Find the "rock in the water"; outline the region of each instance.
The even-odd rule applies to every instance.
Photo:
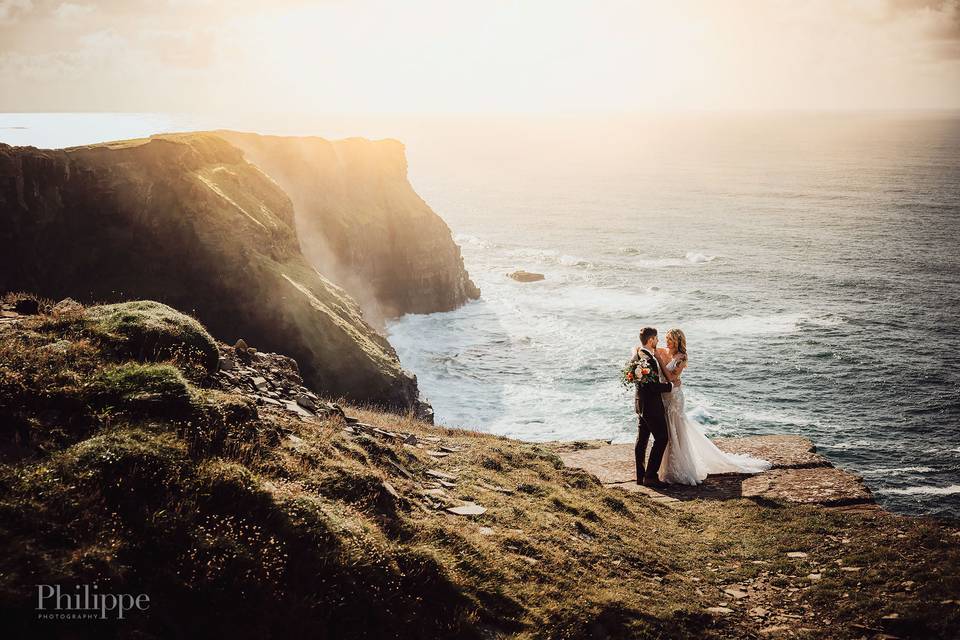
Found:
[[[532,272],[528,272],[523,270],[519,270],[508,274],[510,278],[520,282],[532,282],[544,280],[545,278],[544,274]]]

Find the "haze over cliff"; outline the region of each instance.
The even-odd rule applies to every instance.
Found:
[[[389,342],[367,323],[357,303],[302,256],[294,223],[294,205],[277,183],[244,159],[241,151],[214,134],[177,134],[54,151],[0,145],[0,286],[0,291],[28,290],[56,299],[68,296],[87,302],[149,297],[193,313],[225,340],[246,339],[252,346],[292,354],[301,364],[305,378],[322,393],[404,410],[417,404],[416,380],[403,370]],[[371,234],[363,230],[374,224],[364,217],[362,202],[351,208],[348,194],[338,195],[338,223],[348,227],[351,211],[357,211],[356,232],[340,229],[336,237],[363,243]],[[409,261],[386,270],[415,266],[423,253],[418,249]],[[397,293],[398,300],[416,300],[418,290]],[[347,247],[350,256],[368,255],[364,246]],[[427,289],[427,298],[443,299],[440,288]],[[410,277],[393,282],[394,287],[414,286]],[[464,297],[456,292],[445,296],[451,303]],[[464,278],[461,263],[452,278]],[[396,180],[396,166],[386,181]],[[388,285],[378,281],[378,292]]]
[[[413,189],[407,178],[407,163],[402,143],[390,139],[373,141],[361,138],[332,141],[317,137],[268,136],[219,130],[215,133],[243,150],[245,158],[273,178],[292,199],[297,231],[305,258],[359,301],[369,320],[376,322],[408,313],[427,313],[454,309],[481,294],[464,267],[459,247],[454,243],[449,227]]]

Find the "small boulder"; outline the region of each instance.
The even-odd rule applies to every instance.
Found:
[[[508,274],[508,277],[519,282],[530,282],[541,281],[545,279],[544,274],[532,272],[528,272],[524,270],[519,270]]]
[[[13,307],[16,312],[23,315],[35,315],[39,313],[39,301],[32,299],[22,299],[15,302]]]
[[[296,398],[296,403],[300,406],[309,411],[312,412],[316,411],[317,405],[315,401],[305,394],[299,394]]]

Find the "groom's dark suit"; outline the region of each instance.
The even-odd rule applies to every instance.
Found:
[[[637,381],[635,396],[635,409],[638,416],[638,425],[639,431],[635,449],[637,479],[638,483],[645,477],[655,479],[657,475],[669,439],[661,393],[672,391],[672,383],[668,382],[649,383],[642,385]],[[637,375],[639,379],[639,369],[647,367],[659,375],[659,365],[655,357],[651,353],[640,350],[636,358],[637,364]],[[649,464],[645,467],[644,463],[647,445],[651,433],[655,439],[650,455]]]

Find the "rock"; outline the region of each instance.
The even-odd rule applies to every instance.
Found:
[[[709,607],[705,610],[712,613],[724,615],[729,614],[733,612],[733,610],[727,607],[721,606],[715,607]]]
[[[236,367],[236,363],[233,357],[229,355],[225,355],[220,357],[219,362],[219,371],[233,371]]]
[[[306,394],[300,394],[295,398],[296,403],[305,409],[312,412],[316,411],[317,407],[316,401]]]
[[[804,558],[808,557],[808,554],[804,552],[795,551],[793,552],[787,552],[787,557],[792,558]]]
[[[310,418],[315,417],[313,413],[305,409],[296,402],[288,401],[284,403],[285,408],[290,412],[306,418]]]
[[[21,299],[14,302],[13,310],[17,313],[23,315],[35,315],[39,313],[39,304],[37,300],[31,299]]]
[[[250,383],[257,391],[264,392],[268,391],[269,385],[265,377],[260,376],[256,376],[250,379]]]
[[[481,526],[478,530],[481,535],[488,536],[494,535],[495,533],[494,529],[486,526]]]
[[[248,346],[245,340],[241,338],[237,340],[233,347],[235,350],[245,352],[248,350]]]
[[[442,480],[452,481],[457,479],[456,476],[448,474],[439,470],[435,469],[427,469],[426,474],[432,477],[438,478]]]
[[[429,313],[454,309],[481,294],[465,269],[459,247],[454,241],[450,229],[413,189],[407,178],[407,164],[403,145],[395,140],[372,141],[359,138],[331,141],[316,137],[288,137],[221,131],[216,134],[243,150],[244,156],[277,182],[290,195],[304,255],[318,257],[313,266],[362,302],[364,315],[376,322],[407,313]]]
[[[724,588],[725,593],[730,596],[737,600],[742,599],[747,597],[749,595],[744,591],[739,588],[735,587]]]
[[[382,485],[389,495],[396,499],[400,499],[400,495],[390,482],[386,480],[382,480]]]
[[[541,281],[545,279],[544,274],[532,272],[528,272],[523,270],[519,270],[508,274],[508,277],[519,282],[530,282]]]
[[[457,515],[471,516],[472,515],[480,515],[486,512],[487,509],[473,502],[467,502],[462,505],[453,507],[448,507],[447,511]]]
[[[61,300],[51,308],[51,314],[61,316],[65,316],[69,315],[78,316],[82,314],[84,309],[83,305],[69,297]]]
[[[792,627],[785,625],[774,625],[766,627],[760,629],[760,633],[766,635],[777,633],[782,633],[788,631],[792,629]]]
[[[737,499],[745,497],[755,497],[790,502],[838,507],[856,506],[864,510],[877,509],[870,490],[854,475],[831,466],[828,461],[814,452],[811,441],[794,436],[756,436],[758,437],[723,439],[716,442],[727,451],[737,453],[749,453],[766,452],[775,466],[769,471],[750,476],[730,474],[712,475],[701,485],[694,487],[672,486],[655,493],[635,483],[634,445],[630,444],[613,445],[598,443],[588,448],[567,445],[551,447],[567,467],[582,469],[596,476],[603,484],[648,494],[659,500],[675,499],[677,495],[689,499]]]
[[[408,434],[405,438],[403,442],[404,444],[412,446],[416,446],[418,443],[417,437],[413,434]]]
[[[432,405],[422,400],[418,400],[414,410],[414,417],[430,424],[434,424],[435,414]]]

